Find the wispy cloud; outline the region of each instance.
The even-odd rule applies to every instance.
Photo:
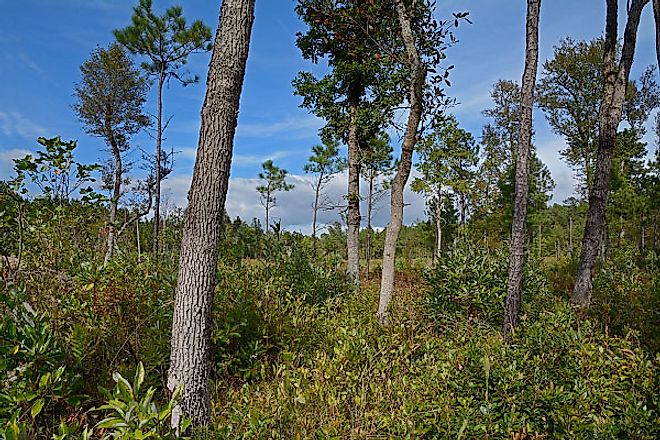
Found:
[[[25,139],[32,140],[40,136],[43,136],[47,134],[47,130],[43,127],[32,121],[19,112],[4,112],[0,111],[0,131],[6,136],[10,137],[17,136]]]
[[[17,57],[23,64],[31,70],[37,73],[41,76],[45,76],[45,71],[33,60],[26,54],[25,53],[21,53],[17,55]]]
[[[262,155],[251,155],[235,154],[233,157],[232,164],[239,166],[248,166],[259,165],[267,160],[272,160],[274,161],[288,157],[293,155],[297,151],[291,150],[279,150],[281,151],[276,151]]]
[[[279,139],[304,139],[317,137],[318,131],[323,125],[323,121],[315,116],[308,115],[301,117],[287,117],[277,121],[244,123],[239,121],[236,132],[236,136],[240,138],[257,139],[276,137]],[[198,134],[200,127],[200,120],[188,121],[174,121],[170,130],[180,133]]]
[[[297,150],[279,150],[262,154],[233,154],[232,161],[232,166],[250,166],[259,165],[267,160],[272,160],[274,161],[290,157],[301,152]],[[187,160],[193,161],[196,159],[197,149],[196,147],[184,147],[176,150],[178,153],[178,157]]]
[[[120,9],[125,9],[125,5],[120,3],[115,0],[75,0],[72,2],[81,7],[86,7],[90,9],[95,9],[103,11],[115,10]]]
[[[265,138],[277,135],[280,137],[292,139],[299,139],[311,137],[316,137],[318,131],[323,125],[322,119],[312,116],[304,117],[288,117],[279,121],[259,123],[247,123],[239,124],[237,128],[237,135],[249,138]]]

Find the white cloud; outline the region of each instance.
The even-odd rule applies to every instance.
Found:
[[[46,129],[30,120],[21,113],[19,112],[4,112],[0,112],[0,131],[6,136],[18,136],[29,140],[33,140],[39,136],[43,136],[47,133]]]
[[[292,174],[286,179],[296,187],[291,191],[276,194],[278,204],[271,212],[271,220],[276,221],[281,220],[283,227],[288,230],[310,233],[314,192],[310,185],[310,176]],[[228,213],[231,218],[238,216],[245,221],[250,223],[255,216],[263,223],[264,211],[255,188],[260,183],[258,178],[230,178],[226,207]],[[318,224],[325,226],[341,220],[339,211],[345,202],[343,197],[347,186],[347,173],[340,173],[326,186],[326,196],[338,208],[331,210],[318,212]],[[187,194],[190,184],[190,176],[176,175],[165,181],[163,186],[167,199],[176,206],[185,207],[187,200]],[[405,194],[405,223],[409,224],[425,218],[425,206],[423,196],[412,192],[407,188]],[[374,207],[372,223],[375,227],[383,227],[387,224],[389,213],[389,194],[386,194]],[[362,227],[366,226],[366,201],[361,208],[363,217]],[[361,189],[363,198],[367,193],[364,181]]]
[[[273,160],[273,161],[289,157],[301,152],[297,150],[279,150],[260,155],[242,154],[233,154],[232,159],[232,166],[251,166],[260,165],[267,160]],[[195,161],[197,152],[197,147],[185,147],[177,149],[178,156],[187,160]]]
[[[14,167],[13,159],[23,158],[25,155],[30,154],[30,151],[23,149],[17,148],[0,151],[0,179],[5,180],[14,177],[13,167]]]
[[[175,150],[175,154],[177,157],[181,157],[190,160],[194,161],[196,159],[197,149],[196,147],[181,147]]]
[[[236,131],[236,137],[258,139],[269,138],[277,136],[278,139],[306,139],[318,136],[318,130],[324,125],[323,120],[312,115],[297,116],[288,116],[281,120],[265,122],[242,122],[239,120]],[[193,121],[173,122],[171,129],[176,132],[183,133],[198,134],[200,127],[200,120]]]
[[[323,125],[323,121],[315,116],[308,115],[304,117],[288,117],[280,121],[260,123],[239,123],[237,127],[237,136],[241,136],[249,138],[265,138],[277,135],[281,137],[293,139],[298,139],[316,136],[318,131]]]
[[[268,160],[273,160],[273,161],[285,158],[290,156],[295,152],[292,150],[280,150],[282,151],[277,151],[263,155],[250,155],[234,154],[232,160],[232,165],[241,166],[259,165]]]
[[[546,140],[539,141],[536,146],[537,154],[543,163],[546,164],[556,185],[553,194],[552,203],[561,203],[569,197],[574,195],[577,182],[573,172],[561,158],[559,152],[567,147],[564,140],[558,137],[554,137]]]

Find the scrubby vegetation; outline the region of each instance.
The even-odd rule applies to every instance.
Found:
[[[214,46],[210,29],[199,20],[187,27],[181,7],[171,7],[158,17],[149,0],[140,0],[129,27],[113,32],[118,42],[95,50],[82,67],[74,108],[88,134],[102,138],[113,157],[103,165],[78,163],[77,141],[40,137],[36,152],[14,160],[13,175],[0,182],[0,439],[373,439],[660,439],[660,328],[659,159],[649,160],[645,127],[655,111],[655,139],[660,145],[660,90],[651,67],[637,80],[628,79],[641,12],[648,0],[629,1],[623,48],[617,48],[618,2],[608,0],[606,36],[585,43],[563,39],[543,67],[537,101],[553,130],[568,141],[562,156],[576,171],[578,197],[550,206],[553,178],[533,147],[532,113],[538,57],[540,0],[528,0],[525,67],[522,84],[500,79],[490,91],[495,105],[482,113],[489,120],[479,140],[446,111],[457,103],[444,93],[452,66],[444,66],[447,48],[457,43],[453,30],[469,20],[467,11],[436,20],[433,1],[297,1],[295,11],[307,28],[295,41],[304,58],[315,64],[327,57],[326,76],[301,71],[292,84],[304,107],[326,122],[304,168],[314,195],[310,236],[291,231],[270,216],[278,194],[296,190],[286,170],[266,159],[256,189],[265,212],[265,224],[229,218],[225,207],[239,104],[254,12],[254,0],[224,0]],[[197,83],[182,70],[191,55],[212,50],[195,167],[186,209],[161,210],[160,185],[173,170],[172,155],[161,146],[169,119],[162,114],[163,86],[171,81]],[[128,178],[130,137],[155,123],[156,156],[145,155],[144,176]],[[403,226],[404,192],[414,166],[411,188],[425,197],[428,218]],[[386,230],[372,228],[374,205],[384,193],[390,195],[390,215]],[[325,194],[331,181],[346,169],[348,187],[340,207]],[[157,80],[157,112],[153,122],[144,110],[150,78]],[[317,213],[341,208],[345,224],[321,225]],[[368,183],[366,229],[362,229],[360,179]],[[401,131],[401,155],[395,159],[390,132]],[[406,128],[394,122],[405,107]]]
[[[574,262],[568,257],[530,261],[525,279],[525,297],[520,328],[508,344],[499,335],[507,272],[507,254],[500,246],[490,247],[462,238],[431,267],[429,259],[400,260],[390,327],[383,328],[376,319],[377,281],[367,282],[358,290],[346,280],[343,256],[328,249],[330,233],[320,239],[323,258],[311,259],[311,237],[288,233],[263,235],[257,228],[236,222],[227,224],[214,302],[214,329],[212,334],[213,424],[200,438],[473,438],[657,438],[660,418],[657,395],[660,361],[657,349],[658,258],[652,250],[641,254],[630,247],[616,250],[596,278],[594,308],[586,315],[576,315],[559,275],[570,273]],[[26,247],[24,264],[2,284],[0,426],[6,438],[141,438],[139,432],[150,433],[151,438],[169,438],[169,413],[178,396],[170,396],[165,387],[176,268],[176,249],[156,263],[146,254],[137,254],[128,236],[116,258],[104,267],[102,247],[86,249],[92,258],[71,261],[80,249],[71,243],[93,242],[94,228],[76,230],[80,240],[63,243],[56,253],[69,264],[57,269],[30,256],[41,249]],[[422,242],[429,229],[419,224],[408,231]],[[173,217],[165,233],[176,237],[179,223]],[[76,203],[62,214],[67,221],[77,216]],[[40,209],[40,203],[26,204],[25,209]]]

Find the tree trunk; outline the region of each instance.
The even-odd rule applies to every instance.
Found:
[[[572,216],[569,216],[569,251],[572,256],[573,250],[573,221]]]
[[[121,155],[118,146],[112,142],[115,145],[111,145],[112,152],[114,157],[115,165],[115,169],[113,185],[113,194],[110,205],[110,213],[106,251],[104,259],[104,264],[107,264],[113,256],[116,243],[115,229],[117,220],[118,203],[121,195],[121,183],[123,171]]]
[[[506,340],[518,325],[523,277],[524,253],[524,245],[526,230],[527,201],[529,180],[529,156],[531,148],[532,130],[532,117],[534,93],[538,62],[538,34],[541,0],[527,0],[527,6],[525,66],[522,81],[522,95],[520,121],[520,133],[519,146],[516,156],[516,165],[514,205],[506,299],[504,310],[504,322],[502,332],[503,336]]]
[[[652,232],[652,241],[653,249],[657,249],[657,215],[654,215],[653,221]]]
[[[542,256],[542,226],[539,222],[538,229],[538,259],[540,260]]]
[[[164,66],[162,66],[159,78],[158,86],[157,123],[157,131],[156,144],[154,176],[155,180],[154,215],[152,250],[154,257],[158,257],[159,249],[160,218],[161,184],[161,162],[162,140],[162,93],[165,77]]]
[[[436,246],[434,264],[440,257],[442,253],[442,193],[439,193],[435,216],[436,234]]]
[[[374,169],[371,169],[369,173],[369,190],[367,200],[367,236],[365,252],[365,277],[368,281],[370,274],[370,265],[371,253],[372,239],[373,233],[371,221],[372,217],[373,202],[374,182],[376,173]]]
[[[656,52],[658,67],[660,70],[660,0],[653,0],[653,9],[655,25],[656,39]]]
[[[426,79],[426,69],[422,63],[415,44],[415,39],[411,26],[411,21],[405,8],[403,0],[394,0],[397,12],[410,70],[410,109],[405,132],[402,143],[401,157],[396,174],[391,185],[391,207],[390,218],[386,232],[383,255],[381,283],[378,312],[378,318],[381,324],[388,325],[388,307],[391,300],[394,288],[394,279],[396,247],[400,230],[402,225],[404,202],[403,196],[404,189],[410,174],[413,151],[417,138],[417,134],[423,111],[422,103],[424,86]]]
[[[467,211],[465,194],[461,192],[459,195],[460,215],[460,225],[463,229],[466,223],[466,209]]]
[[[350,118],[348,140],[348,180],[347,203],[348,207],[347,214],[347,274],[356,284],[359,283],[359,245],[360,211],[359,181],[360,177],[360,157],[358,134],[358,110],[361,93],[358,87],[354,87],[349,93]]]
[[[313,259],[316,259],[317,247],[317,215],[319,207],[319,201],[321,185],[323,178],[323,173],[320,173],[317,182],[315,186],[315,196],[313,208],[312,231],[312,255]]]
[[[209,423],[211,416],[209,381],[209,367],[212,301],[216,280],[218,249],[224,212],[239,105],[254,15],[254,0],[224,0],[220,12],[220,22],[217,30],[208,74],[206,95],[201,114],[201,124],[197,155],[185,216],[172,328],[171,355],[167,387],[172,391],[183,385],[182,401],[172,414],[172,426],[179,426],[182,413],[191,418],[195,426]]]
[[[596,168],[592,186],[589,193],[589,205],[582,243],[582,247],[572,299],[573,303],[580,308],[588,307],[591,301],[592,281],[596,261],[605,229],[607,200],[614,151],[618,127],[620,123],[626,88],[634,56],[638,28],[642,10],[649,0],[632,0],[624,34],[624,39],[620,62],[616,62],[618,6],[617,0],[607,0],[607,11],[603,69],[604,87],[600,113],[599,140]]]
[[[140,259],[141,251],[140,232],[140,220],[139,217],[136,221],[136,238],[137,254],[138,260]]]
[[[268,233],[269,231],[269,218],[270,198],[270,192],[268,192],[267,195],[265,209],[265,232]]]

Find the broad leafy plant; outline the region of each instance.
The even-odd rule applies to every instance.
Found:
[[[94,427],[104,433],[101,438],[106,439],[145,439],[166,440],[174,437],[175,433],[170,424],[170,420],[173,410],[180,400],[182,388],[177,388],[169,401],[163,408],[159,408],[154,400],[155,388],[151,387],[144,393],[140,393],[145,377],[145,371],[142,363],[139,363],[132,384],[119,373],[112,374],[116,384],[114,391],[102,390],[107,400],[106,404],[97,409],[101,411],[108,411],[107,416]],[[190,420],[184,419],[180,426],[182,432],[186,431],[190,425]]]

